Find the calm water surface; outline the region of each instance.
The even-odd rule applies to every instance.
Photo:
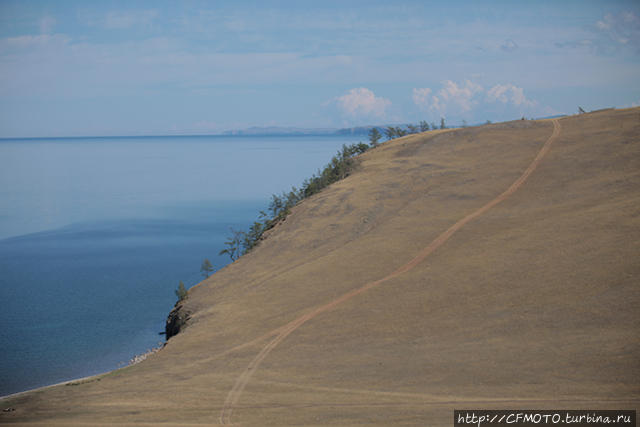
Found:
[[[354,137],[214,137],[87,138],[15,140],[0,140],[0,297],[3,304],[3,325],[0,329],[0,396],[11,393],[114,369],[163,340],[164,321],[176,299],[174,292],[180,279],[189,287],[201,280],[199,268],[203,258],[210,258],[216,270],[227,264],[229,259],[218,256],[231,227],[245,230],[267,204],[270,195],[290,189],[324,165],[342,144],[359,141]]]

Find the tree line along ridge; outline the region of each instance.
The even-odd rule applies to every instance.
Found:
[[[232,262],[256,247],[263,238],[265,232],[273,228],[290,214],[292,208],[306,198],[318,193],[328,186],[349,176],[357,166],[357,156],[379,145],[383,135],[380,129],[382,129],[387,140],[398,138],[406,135],[438,129],[446,129],[445,121],[442,117],[439,128],[434,122],[430,124],[424,120],[417,124],[410,124],[402,126],[389,126],[379,129],[375,127],[368,132],[369,144],[361,142],[343,146],[322,170],[319,170],[309,178],[304,180],[300,188],[293,186],[290,191],[272,195],[266,211],[260,211],[258,219],[245,231],[230,229],[231,234],[224,243],[225,248],[220,251],[218,255],[228,255]],[[179,302],[187,298],[188,292],[181,280],[175,292]],[[208,278],[213,271],[212,264],[208,259],[204,259],[201,269],[204,277]]]

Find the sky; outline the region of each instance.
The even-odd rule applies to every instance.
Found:
[[[587,110],[611,107],[628,107],[640,105],[640,2],[636,1],[376,1],[110,1],[0,1],[0,137],[27,137],[210,134],[256,126],[285,126],[318,128],[427,122],[476,123],[577,113],[578,105]]]

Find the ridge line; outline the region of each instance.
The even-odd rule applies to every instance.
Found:
[[[238,376],[234,385],[229,392],[221,409],[219,419],[220,424],[226,425],[231,424],[231,418],[234,408],[247,384],[261,363],[276,346],[302,325],[313,318],[366,291],[411,270],[447,241],[460,229],[469,222],[485,213],[492,208],[506,199],[518,190],[535,170],[544,157],[550,150],[551,145],[560,134],[561,127],[558,119],[552,119],[554,127],[552,134],[547,140],[536,156],[519,178],[515,181],[502,193],[481,207],[459,220],[436,238],[427,246],[423,249],[411,260],[383,278],[367,283],[359,288],[350,291],[330,302],[320,306],[269,333],[264,335],[260,338],[277,334],[272,340],[268,342],[250,362],[245,370]]]

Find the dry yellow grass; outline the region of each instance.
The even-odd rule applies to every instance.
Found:
[[[43,389],[0,401],[0,408],[15,408],[14,412],[0,413],[0,421],[32,425],[211,425],[230,422],[245,425],[452,425],[453,408],[639,408],[640,404],[640,262],[640,109],[598,112],[559,120],[560,134],[552,141],[553,121],[521,121],[403,137],[363,155],[358,172],[295,207],[292,213],[257,249],[191,290],[186,307],[192,314],[190,324],[161,351],[140,364],[77,384]],[[447,230],[474,212],[478,213],[426,257],[398,272]],[[534,171],[505,200],[482,210],[521,177],[547,142],[551,144]]]

